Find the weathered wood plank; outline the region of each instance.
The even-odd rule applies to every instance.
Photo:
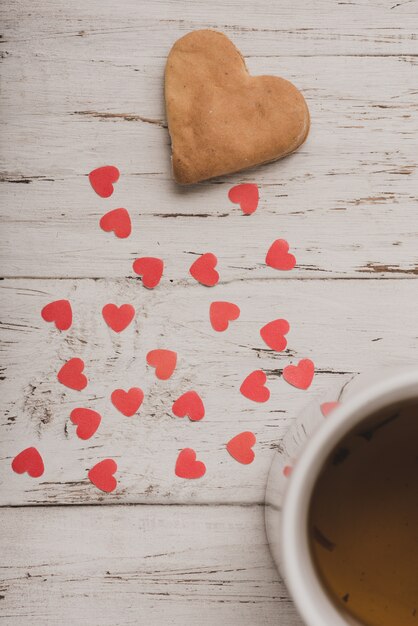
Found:
[[[310,138],[298,153],[281,162],[185,190],[174,185],[170,173],[168,132],[162,125],[164,117],[161,77],[165,58],[148,58],[143,73],[86,62],[86,54],[73,66],[71,50],[59,52],[55,40],[49,40],[43,58],[30,58],[19,48],[3,62],[7,87],[2,95],[4,173],[1,188],[3,245],[1,259],[3,276],[118,277],[131,275],[131,261],[140,254],[163,255],[174,279],[181,279],[191,259],[188,253],[212,250],[222,258],[229,279],[266,275],[262,263],[268,245],[274,237],[287,237],[297,254],[298,266],[290,276],[415,276],[418,271],[416,236],[418,230],[416,161],[417,107],[414,58],[331,58],[319,68],[316,58],[251,59],[252,71],[283,73],[303,88],[312,111],[313,124]],[[227,199],[228,187],[241,180],[257,181],[262,191],[258,213],[246,219]],[[99,216],[115,206],[124,206],[131,211],[135,230],[127,241],[118,241],[98,229]],[[92,168],[107,162],[119,165],[122,175],[112,199],[102,200],[91,190],[86,175]],[[162,120],[157,125],[140,119]]]
[[[47,3],[36,0],[28,6],[26,0],[15,0],[3,8],[4,39],[6,44],[16,42],[31,45],[38,50],[52,42],[61,46],[74,39],[79,49],[100,47],[103,61],[131,59],[143,39],[154,56],[165,55],[167,34],[176,39],[188,31],[199,28],[221,28],[231,36],[241,36],[243,53],[268,55],[389,54],[418,52],[414,20],[417,14],[416,1],[377,0],[372,4],[359,0],[347,2],[334,2],[330,0],[318,0],[308,5],[302,0],[291,2],[271,2],[267,0],[229,0],[225,2],[215,0],[209,4],[205,0],[183,1],[155,0],[151,3],[139,3],[135,0],[125,0],[116,11],[113,2],[92,0],[87,3],[76,0],[69,6],[59,0],[51,0]],[[117,46],[115,41],[124,41],[124,46]]]
[[[179,287],[166,282],[153,291],[145,290],[139,281],[77,280],[3,280],[1,298],[3,383],[2,388],[1,485],[0,504],[108,502],[197,502],[250,503],[263,501],[266,476],[274,449],[294,418],[304,405],[329,388],[349,379],[353,373],[386,365],[416,364],[418,337],[416,330],[416,294],[409,280],[365,280],[327,281],[253,280],[233,282],[209,290],[189,281]],[[313,359],[319,371],[309,392],[293,389],[279,376],[284,366],[306,356]],[[88,469],[105,457],[114,457],[119,466],[119,487],[111,495],[102,495],[86,478]],[[24,447],[35,444],[45,457],[46,471],[40,480],[14,474],[9,467],[12,457]],[[173,417],[171,403],[184,391],[194,388],[202,394],[208,412],[201,422],[193,423]],[[117,337],[101,319],[101,309],[106,302],[131,303],[137,308],[136,322]],[[84,442],[76,437],[68,415],[75,406],[88,406],[101,412],[104,420],[94,438]],[[51,300],[68,297],[73,302],[74,324],[68,332],[61,333],[40,318],[40,309]],[[199,481],[187,481],[174,477],[174,464],[180,448],[193,446],[207,466],[207,475]],[[225,444],[233,435],[251,429],[257,435],[256,459],[251,466],[240,466],[225,452]],[[148,350],[159,347],[178,350],[179,360],[177,369],[170,381],[158,381],[144,360]],[[262,325],[277,317],[285,317],[291,324],[286,353],[277,354],[267,349],[258,334]],[[84,358],[89,385],[82,393],[70,390],[57,383],[56,374],[65,360],[75,356]],[[114,388],[140,386],[146,395],[138,416],[126,418],[117,412],[108,400]],[[243,398],[238,389],[246,374],[260,367],[266,371],[272,399],[262,406]],[[230,300],[241,306],[241,317],[224,333],[214,333],[208,321],[209,303],[214,300]]]
[[[276,625],[279,614],[281,626],[300,626],[301,622],[273,565],[266,543],[262,507],[184,507],[73,507],[17,509],[0,509],[2,563],[0,567],[0,619],[11,626],[31,623],[44,625],[69,624],[92,626],[123,626],[133,624],[146,624],[150,626],[196,624],[211,626],[216,623],[249,625]]]

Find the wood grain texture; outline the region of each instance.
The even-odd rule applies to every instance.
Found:
[[[174,279],[180,278],[189,253],[211,250],[224,257],[228,278],[243,280],[249,267],[253,276],[260,276],[260,265],[271,239],[282,235],[290,240],[298,258],[297,276],[417,276],[418,262],[415,240],[418,231],[416,150],[417,116],[415,38],[407,33],[414,2],[390,9],[390,3],[379,3],[369,10],[364,5],[317,2],[307,10],[304,3],[257,3],[257,10],[238,11],[237,2],[216,4],[153,3],[153,11],[137,11],[137,3],[127,2],[115,12],[112,4],[94,2],[65,6],[54,1],[40,11],[27,11],[25,2],[16,2],[14,10],[7,12],[2,72],[6,86],[1,95],[3,154],[1,194],[3,245],[1,260],[3,276],[118,277],[131,275],[131,262],[139,254],[161,254],[166,260]],[[231,25],[233,41],[246,54],[250,71],[255,74],[269,73],[286,76],[303,91],[312,113],[312,130],[307,143],[294,155],[278,163],[183,190],[171,178],[169,138],[165,123],[162,79],[166,55],[175,39],[191,27],[216,26],[215,15]],[[131,211],[135,227],[131,239],[121,242],[99,232],[97,225],[101,214],[120,205]],[[261,200],[258,212],[248,220],[226,199],[229,186],[246,179],[260,185]],[[87,172],[103,163],[116,163],[122,174],[114,195],[108,200],[99,199],[88,185]],[[342,42],[360,33],[379,51],[373,54],[360,38],[347,56],[340,56]],[[291,48],[285,34],[300,29],[300,43]],[[316,57],[317,46],[327,57]],[[242,28],[235,21],[239,13]],[[389,46],[390,54],[379,50]],[[188,22],[191,12],[196,22]]]
[[[0,180],[1,222],[1,344],[0,493],[1,537],[0,620],[11,625],[83,624],[87,626],[217,624],[301,626],[298,617],[274,568],[265,543],[262,506],[267,470],[283,434],[306,403],[333,391],[359,371],[386,365],[416,365],[417,345],[417,277],[417,70],[416,0],[347,1],[195,0],[111,1],[11,0],[1,6]],[[290,79],[303,91],[313,116],[310,139],[298,153],[278,163],[183,190],[172,182],[161,78],[167,54],[174,41],[191,29],[208,27],[224,31],[242,51],[252,74],[276,74]],[[132,275],[132,260],[147,254],[164,257],[167,269],[159,289],[149,293]],[[172,400],[192,386],[202,391],[208,413],[200,424],[175,418],[170,411]],[[217,253],[222,284],[210,291],[196,285],[187,273],[198,252]],[[144,363],[147,349],[166,346],[179,350],[179,366],[171,381],[157,381]],[[13,474],[9,463],[18,450],[35,443],[46,459],[46,472],[40,480]],[[214,334],[208,323],[208,306],[213,299],[230,299],[241,305],[241,317],[226,334]],[[283,366],[302,357],[313,357],[318,369],[311,390],[301,393],[280,378]],[[279,356],[266,349],[257,333],[262,324],[278,316],[290,319],[289,349]],[[140,385],[147,395],[138,417],[124,419],[108,402],[115,387]],[[172,471],[179,448],[193,446],[209,468],[205,477],[196,482],[177,479]],[[47,301],[68,296],[74,307],[74,326],[63,334],[41,320],[40,311]],[[119,166],[122,176],[111,199],[102,200],[89,188],[87,172],[107,162]],[[277,237],[288,238],[299,264],[287,275],[264,267],[264,257],[269,244]],[[266,370],[272,397],[267,405],[254,405],[237,392],[244,375],[258,367]],[[121,336],[114,336],[100,317],[102,305],[109,302],[135,304],[137,319]],[[73,356],[84,357],[90,384],[80,394],[62,387],[54,376],[63,362]],[[103,495],[86,480],[88,468],[109,455],[119,464],[117,491]],[[122,205],[131,212],[134,230],[130,240],[117,240],[97,227],[101,214]],[[230,186],[246,180],[260,186],[260,209],[248,219],[226,199]],[[92,440],[77,440],[68,415],[76,405],[101,410],[104,420]],[[240,467],[224,450],[229,437],[249,428],[257,434],[255,463]],[[118,505],[78,507],[79,503]]]
[[[273,565],[266,542],[262,507],[193,507],[124,506],[120,507],[73,507],[18,509],[1,509],[0,514],[2,563],[0,567],[0,620],[11,626],[31,623],[52,626],[59,624],[73,624],[89,626],[106,626],[194,624],[209,626],[221,622],[246,626],[278,624],[277,619],[287,626],[301,626],[301,622]]]
[[[289,424],[306,403],[358,372],[384,365],[414,365],[417,352],[416,303],[409,280],[311,281],[274,280],[234,282],[208,290],[189,279],[180,288],[166,281],[153,291],[146,290],[138,280],[5,280],[2,284],[2,342],[4,370],[2,400],[5,411],[1,426],[2,504],[104,502],[205,502],[240,503],[263,502],[266,475],[273,453]],[[11,458],[22,448],[35,443],[45,456],[46,472],[40,480],[13,474],[10,469]],[[88,468],[109,455],[119,463],[119,489],[106,496],[93,487],[86,478]],[[293,388],[280,377],[283,366],[306,357],[314,359],[318,372],[311,388],[305,392]],[[206,417],[197,424],[172,416],[171,403],[188,389],[197,389],[205,401]],[[229,457],[224,446],[233,435],[245,430],[253,430],[257,436],[256,461],[246,468]],[[75,321],[69,332],[60,332],[40,318],[41,308],[51,300],[68,297],[72,303]],[[75,406],[87,406],[102,412],[103,422],[95,436],[87,441],[78,440],[68,416]],[[207,475],[198,481],[183,481],[173,474],[178,450],[192,446],[207,465]],[[138,312],[134,323],[118,336],[104,324],[100,309],[108,302],[133,304]],[[158,381],[144,360],[148,351],[155,348],[175,349],[179,356],[177,370],[169,381]],[[83,392],[72,391],[59,384],[55,376],[64,361],[72,357],[82,357],[90,383]],[[108,400],[113,389],[140,386],[146,394],[138,415],[128,419],[117,412]],[[286,352],[278,354],[268,349],[259,336],[259,328],[276,317],[285,317],[291,325]],[[209,324],[209,304],[215,299],[236,302],[241,308],[241,317],[224,333],[215,333]],[[240,384],[248,373],[261,367],[267,374],[271,397],[265,405],[252,402],[239,393]]]

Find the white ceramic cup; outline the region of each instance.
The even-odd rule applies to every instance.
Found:
[[[412,371],[385,372],[357,375],[342,387],[333,391],[324,401],[338,401],[338,406],[327,416],[324,404],[313,402],[297,420],[285,437],[272,463],[266,491],[266,528],[272,555],[281,572],[298,611],[307,626],[363,626],[360,622],[341,610],[331,601],[320,582],[309,550],[308,523],[308,509],[313,490],[320,472],[328,456],[345,435],[370,415],[397,403],[418,399],[418,370]]]

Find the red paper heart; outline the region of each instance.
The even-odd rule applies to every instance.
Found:
[[[89,175],[89,181],[94,191],[101,197],[106,198],[112,196],[114,189],[113,185],[119,178],[120,174],[118,169],[114,166],[103,166],[91,171]]]
[[[267,378],[265,373],[261,370],[256,370],[247,376],[241,385],[240,390],[245,397],[256,402],[266,402],[270,396],[270,391],[265,385]]]
[[[76,408],[71,411],[70,418],[73,424],[77,425],[76,434],[80,439],[87,440],[93,436],[99,427],[102,417],[98,412],[87,408]]]
[[[114,390],[111,395],[111,401],[117,410],[127,417],[133,416],[138,410],[143,402],[144,394],[140,388],[130,388],[127,392],[122,389]]]
[[[283,469],[283,474],[286,478],[290,476],[293,468],[290,466],[285,466]]]
[[[336,401],[332,402],[327,402],[323,403],[320,405],[320,409],[324,417],[326,417],[337,408],[340,404],[340,402]]]
[[[296,366],[292,365],[286,366],[283,370],[283,378],[290,384],[300,389],[307,389],[311,385],[315,371],[314,368],[314,363],[309,359],[302,359]]]
[[[289,248],[288,242],[282,239],[280,239],[273,242],[268,251],[265,260],[266,264],[275,269],[282,270],[290,270],[294,268],[296,263],[296,258],[288,252]]]
[[[142,277],[142,282],[145,287],[151,289],[157,286],[159,283],[163,274],[164,264],[161,259],[152,257],[144,257],[134,260],[133,267],[134,272]]]
[[[124,304],[119,307],[115,304],[109,303],[103,307],[102,312],[103,317],[108,326],[115,332],[119,333],[125,329],[131,322],[135,314],[135,308],[129,304]]]
[[[241,209],[245,215],[250,215],[257,209],[259,200],[259,192],[257,184],[245,183],[244,184],[240,184],[231,188],[228,195],[229,199],[234,203],[240,204]]]
[[[239,434],[234,437],[228,442],[226,447],[228,452],[234,459],[243,464],[250,464],[254,459],[255,455],[252,448],[256,442],[256,436],[251,432],[247,431]]]
[[[44,472],[44,465],[42,457],[36,448],[32,447],[28,447],[19,453],[13,460],[11,466],[14,472],[20,474],[27,472],[29,476],[36,478],[40,477]]]
[[[112,210],[102,216],[99,223],[100,227],[106,232],[114,232],[115,236],[119,238],[127,238],[131,233],[132,228],[131,225],[131,221],[129,213],[125,208],[119,208]]]
[[[172,410],[175,416],[183,418],[187,415],[191,421],[199,421],[204,417],[205,413],[204,405],[198,393],[194,391],[188,391],[179,397],[172,405]]]
[[[176,462],[175,473],[179,478],[194,479],[202,477],[206,471],[206,467],[204,463],[196,460],[196,453],[193,449],[185,448],[179,454]]]
[[[165,380],[170,378],[176,366],[177,358],[176,352],[168,350],[157,349],[150,351],[147,355],[146,360],[149,365],[155,368],[155,374],[158,379]]]
[[[264,341],[272,350],[281,351],[285,349],[287,345],[287,341],[284,335],[288,333],[290,329],[289,323],[284,319],[278,319],[268,323],[260,329],[260,335]]]
[[[217,264],[217,257],[211,253],[205,253],[198,258],[190,267],[189,271],[195,280],[206,286],[210,287],[216,285],[219,280],[219,275],[215,268]]]
[[[51,302],[42,308],[41,315],[44,320],[48,322],[54,322],[57,329],[62,330],[67,330],[71,327],[72,321],[72,310],[70,302],[64,299]]]
[[[86,387],[88,383],[86,376],[82,373],[84,368],[84,362],[79,358],[72,358],[62,366],[57,375],[58,381],[62,384],[72,389],[80,391]]]
[[[219,301],[211,303],[209,315],[212,328],[216,331],[221,332],[227,329],[230,321],[236,320],[240,314],[240,309],[235,303]]]
[[[94,466],[88,473],[89,480],[100,490],[108,493],[112,492],[117,486],[117,480],[113,475],[117,470],[117,463],[112,459],[105,459]]]

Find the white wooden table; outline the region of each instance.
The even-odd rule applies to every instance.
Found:
[[[267,471],[274,451],[299,409],[335,381],[345,381],[355,372],[384,365],[416,364],[418,343],[418,221],[417,198],[418,6],[415,0],[338,1],[273,0],[120,0],[10,0],[2,5],[1,181],[2,207],[2,368],[0,468],[1,486],[0,617],[5,624],[165,625],[170,624],[301,625],[269,554],[263,524],[263,495]],[[245,56],[252,74],[273,73],[291,79],[304,93],[313,116],[311,136],[298,153],[281,162],[186,189],[178,188],[171,179],[162,86],[165,58],[174,41],[189,30],[206,27],[217,28],[229,35]],[[132,260],[143,255],[163,256],[167,268],[161,285],[150,293],[132,276]],[[171,415],[171,401],[190,387],[200,390],[208,409],[204,421],[194,424]],[[209,250],[219,257],[220,284],[212,290],[197,285],[186,271],[197,254]],[[135,323],[118,337],[105,326],[99,312],[106,302],[133,303],[139,311]],[[169,382],[157,381],[144,362],[148,349],[166,346],[179,352],[179,366]],[[108,401],[114,387],[142,386],[147,395],[138,417],[124,419]],[[59,367],[71,356],[83,357],[91,383],[83,393],[67,390],[55,380]],[[116,164],[122,173],[113,197],[102,201],[90,188],[86,173],[102,164]],[[288,386],[280,376],[283,366],[304,357],[313,358],[317,371],[312,387],[304,392]],[[267,371],[272,399],[265,405],[252,404],[237,391],[245,375],[258,367]],[[232,300],[241,306],[241,318],[224,334],[212,332],[207,317],[211,300]],[[86,478],[88,468],[107,456],[118,460],[118,487],[112,494],[102,494]],[[63,334],[40,318],[40,309],[51,300],[69,297],[75,310],[73,327]],[[258,211],[247,219],[226,197],[232,184],[256,181],[262,194]],[[105,416],[97,435],[85,442],[77,438],[68,416],[73,407],[86,405]],[[40,480],[11,472],[11,458],[27,445],[36,445],[44,456],[46,469]],[[269,244],[280,236],[290,241],[298,266],[287,274],[267,268],[262,261]],[[274,317],[285,317],[291,324],[288,349],[280,354],[268,350],[258,335],[259,328]],[[193,446],[207,466],[206,477],[194,482],[176,478],[173,467],[180,448]],[[133,235],[122,241],[98,229],[99,216],[121,205],[133,216]],[[255,463],[239,466],[225,451],[225,442],[242,430],[253,430],[257,437]]]

